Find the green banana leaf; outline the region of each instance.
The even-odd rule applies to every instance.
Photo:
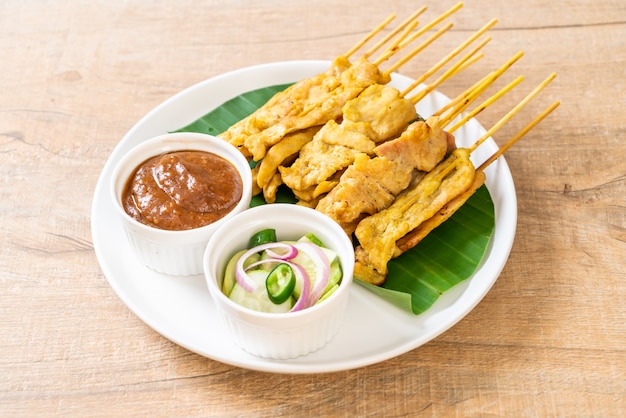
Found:
[[[427,310],[446,291],[472,276],[484,257],[495,226],[495,219],[493,202],[486,187],[482,186],[453,216],[433,231],[416,246],[388,263],[389,273],[387,279],[383,286],[375,286],[356,280],[360,284],[382,298],[404,310],[417,315]],[[192,123],[176,131],[183,132],[198,132],[216,135],[228,129],[231,125],[248,116],[265,103],[276,93],[287,88],[289,84],[271,86],[248,92],[233,98]],[[295,203],[295,198],[287,188],[280,188],[277,194],[277,202]],[[251,206],[265,204],[262,195],[253,197]]]
[[[287,88],[290,84],[275,85],[244,93],[224,103],[201,118],[178,130],[182,132],[191,132],[204,133],[212,135],[218,135],[240,120],[250,115],[277,93]]]

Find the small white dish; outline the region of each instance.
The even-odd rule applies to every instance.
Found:
[[[334,337],[343,321],[348,303],[354,268],[354,251],[351,241],[340,226],[327,216],[311,208],[290,204],[273,204],[255,207],[233,217],[221,225],[209,240],[204,257],[204,269],[207,285],[218,313],[226,325],[235,343],[246,351],[257,356],[274,359],[292,359],[318,350]],[[223,274],[229,260],[236,252],[245,249],[251,236],[264,229],[275,229],[278,241],[296,240],[311,232],[339,256],[343,274],[339,288],[323,302],[296,312],[276,313],[259,312],[242,306],[227,297],[222,291]]]
[[[207,243],[216,229],[229,219],[249,207],[251,199],[252,180],[248,162],[235,147],[224,141],[209,135],[183,132],[160,135],[139,144],[126,153],[113,170],[110,182],[110,197],[119,220],[123,226],[134,253],[148,268],[161,273],[177,276],[193,275],[202,273],[202,257]],[[224,158],[234,166],[240,175],[243,187],[241,198],[235,207],[221,219],[201,227],[185,230],[168,230],[156,228],[139,222],[126,213],[122,204],[122,196],[128,180],[140,164],[152,157],[176,151],[206,151]]]

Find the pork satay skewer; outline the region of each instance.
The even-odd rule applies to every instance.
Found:
[[[476,169],[476,175],[474,181],[468,190],[453,199],[449,202],[439,211],[433,216],[406,235],[397,241],[397,246],[402,254],[415,246],[434,229],[448,219],[483,185],[486,178],[484,172],[485,169],[515,143],[525,135],[560,105],[558,101],[552,104],[514,136],[510,139]]]
[[[311,143],[306,144],[302,153],[289,168],[280,168],[285,183],[296,195],[300,201],[307,201],[318,198],[321,193],[327,193],[338,183],[335,182],[322,189],[316,188],[327,180],[332,174],[349,166],[354,161],[344,159],[338,160],[341,164],[334,169],[326,162],[331,151],[321,152],[328,148],[327,144],[323,149],[320,145],[315,152],[310,152],[326,134],[327,129],[321,129]],[[427,86],[427,90],[431,91],[454,75],[459,73],[461,66],[465,68],[481,56],[476,53],[489,41],[482,42],[462,58],[432,84]],[[349,114],[345,114],[344,110],[344,122],[349,124],[357,120],[352,121]],[[384,142],[392,137],[374,139],[376,143]],[[374,116],[378,118],[395,116],[387,113]],[[362,120],[358,122],[381,123],[378,121]],[[319,166],[324,169],[318,173],[313,174]],[[458,54],[447,56],[446,62]],[[361,101],[360,95],[351,101]],[[465,42],[463,46],[467,47],[469,43]],[[342,132],[337,132],[332,135],[342,134]],[[428,71],[432,75],[436,71]],[[330,143],[334,143],[338,141],[334,139]],[[364,151],[370,155],[372,151]],[[356,150],[351,154],[356,155]],[[329,123],[337,124],[329,120]],[[407,126],[405,122],[399,121]],[[458,52],[462,51],[457,47]],[[442,65],[441,61],[438,66]]]
[[[382,22],[345,54],[336,58],[325,72],[299,81],[273,97],[256,111],[232,126],[226,131],[218,136],[229,142],[240,149],[244,155],[250,157],[250,153],[244,145],[244,141],[247,136],[260,131],[276,123],[285,116],[299,111],[297,104],[308,97],[312,91],[325,83],[332,85],[333,81],[337,84],[343,72],[350,69],[352,65],[348,59],[351,55],[381,31],[396,17],[393,13]]]
[[[304,145],[298,157],[290,167],[279,167],[283,182],[291,189],[302,204],[310,205],[318,203],[312,201],[329,192],[338,184],[338,180],[328,182],[331,177],[352,164],[356,155],[360,153],[372,154],[374,146],[397,136],[409,126],[409,122],[415,119],[417,115],[412,101],[401,97],[398,91],[392,99],[395,103],[406,102],[405,104],[392,108],[382,103],[379,107],[386,110],[370,115],[357,112],[359,119],[353,119],[349,107],[358,107],[357,102],[377,100],[378,95],[388,101],[388,94],[383,95],[377,90],[384,89],[380,86],[370,86],[360,95],[348,102],[342,110],[344,116],[343,121],[339,124],[331,120],[314,136],[312,141]],[[468,63],[476,54],[480,48],[475,49],[462,58],[453,67],[426,88],[433,90],[443,82],[459,72],[459,66]],[[363,132],[358,124],[366,123],[371,126],[376,126],[384,118],[389,118],[397,128],[392,130],[387,130],[387,135],[380,137],[374,137],[376,129],[370,132]],[[349,146],[350,142],[361,144],[364,140],[370,147],[354,146]],[[363,140],[356,142],[355,135]],[[348,140],[340,140],[341,137],[351,138]],[[386,87],[387,90],[396,90],[392,87]],[[372,102],[367,104],[372,107]],[[411,113],[406,113],[409,108]]]
[[[489,130],[490,134],[482,137],[471,148],[459,148],[454,151],[452,156],[440,163],[436,169],[429,173],[411,190],[404,194],[387,208],[360,222],[356,230],[356,235],[360,242],[356,252],[358,267],[355,267],[355,277],[374,284],[382,284],[387,272],[386,264],[390,259],[398,256],[408,248],[408,243],[416,244],[420,240],[437,225],[443,222],[444,214],[449,218],[473,193],[467,191],[479,188],[484,180],[479,178],[483,176],[485,164],[481,165],[481,170],[475,170],[468,159],[471,152],[489,136],[498,129],[533,98],[555,77],[553,73]],[[507,144],[507,149],[558,106],[558,101],[546,110]],[[451,167],[458,168],[459,164],[464,168],[463,172],[450,173],[452,177],[444,178],[443,173],[452,171]],[[421,229],[420,225],[433,217],[435,218]],[[402,249],[397,245],[397,241],[404,242]],[[498,152],[490,161],[502,154]],[[421,231],[412,236],[414,230]],[[409,224],[414,227],[408,231]],[[475,180],[478,173],[479,179]]]
[[[510,67],[511,61],[510,61],[495,72],[485,77],[477,83],[469,90],[461,94],[452,100],[453,103],[457,103],[463,99],[469,101],[468,96],[476,95],[477,96],[507,69]],[[425,154],[423,153],[426,151],[419,148],[424,146],[429,147],[433,147],[432,139],[425,140],[411,141],[414,144],[410,146],[410,149],[405,149],[403,152],[422,155],[432,155],[431,151]],[[432,169],[434,165],[442,159],[445,154],[445,150],[442,150],[443,152],[440,157],[436,160],[432,166],[428,164],[418,164],[414,167],[410,164],[406,164],[405,170],[400,171],[412,171],[413,169],[417,169],[421,171],[428,171]],[[429,118],[426,124],[430,126],[426,133],[422,132],[419,134],[431,136],[433,133],[432,129],[438,129],[442,130],[444,127],[440,120]],[[481,105],[483,108],[492,103],[506,92],[513,88],[519,81],[516,81],[503,89],[487,101]],[[456,147],[453,143],[448,145],[448,151],[452,151]],[[379,154],[376,147],[373,152],[379,157],[385,154]],[[343,195],[342,200],[350,201],[352,199]],[[406,132],[412,127],[403,132],[401,136],[406,134],[413,135],[413,133]],[[450,140],[451,135],[446,134],[446,140]],[[351,190],[356,191],[355,195],[361,193],[353,189],[355,188],[351,186]],[[345,221],[345,217],[341,219],[337,219],[341,224],[341,221]],[[435,112],[433,116],[437,117],[440,112]],[[388,142],[392,143],[398,139],[392,139]],[[396,176],[398,176],[397,170],[393,170]],[[377,208],[382,210],[385,206],[379,207]],[[407,183],[402,189],[408,185]]]
[[[354,231],[359,244],[355,251],[356,264],[360,266],[355,268],[355,277],[360,279],[374,277],[378,277],[377,281],[383,281],[387,274],[387,265],[390,260],[400,255],[396,242],[431,217],[448,202],[469,188],[475,178],[475,170],[470,160],[470,154],[466,148],[456,148],[451,155],[442,161],[432,170],[424,175],[416,185],[407,189],[397,196],[390,206],[360,221]],[[363,274],[363,270],[371,270],[371,274]]]
[[[411,172],[415,169],[429,171],[445,155],[447,134],[444,138],[444,147],[437,148],[432,129],[442,129],[437,127],[437,120],[428,120],[424,126],[430,126],[425,133],[412,128],[420,127],[421,122],[414,124],[408,129],[416,132],[403,140],[403,145],[395,145],[396,140],[390,140],[388,144],[395,143],[391,148],[392,154],[375,152],[378,156],[370,160],[366,157],[354,162],[341,177],[339,183],[316,205],[317,209],[327,214],[336,221],[350,234],[354,231],[356,224],[363,214],[371,214],[385,208],[393,199],[395,195],[408,186]],[[405,153],[423,156],[426,149],[426,154],[434,154],[436,149],[441,149],[442,154],[433,161],[433,166],[427,166],[424,162],[414,166],[405,158],[396,161],[398,146]],[[483,90],[512,65],[518,56],[495,72],[486,77],[473,87],[480,90],[476,95],[480,94]],[[518,83],[516,81],[499,92],[486,103],[492,103]],[[372,172],[381,173],[386,178],[391,172],[394,182],[384,178],[372,177]],[[456,166],[450,165],[448,169],[438,175],[441,179]],[[417,138],[426,134],[427,140]],[[405,184],[401,182],[407,176]],[[467,57],[460,62],[467,62]],[[465,92],[461,97],[468,96]],[[372,192],[377,196],[372,198]],[[407,139],[416,135],[414,139]]]
[[[258,177],[255,177],[259,187],[256,191],[259,192],[262,188],[268,202],[273,200],[272,196],[276,188],[280,183],[275,181],[274,174],[277,170],[278,166],[283,164],[280,158],[275,158],[283,152],[277,152],[272,154],[271,163],[268,160],[269,165],[262,161],[257,166]],[[291,134],[288,135],[290,144],[289,149],[293,149],[292,145],[298,143],[305,143],[300,140],[305,137],[297,134],[293,141],[291,141]],[[434,35],[424,43],[426,44],[430,43],[440,35],[442,31]],[[437,23],[443,19],[441,17],[430,23],[428,27],[432,27],[433,23]],[[271,181],[274,185],[269,189],[267,185]],[[459,7],[449,10],[448,14],[457,9]],[[309,130],[305,129],[304,131],[312,132]],[[270,152],[273,146],[268,149]],[[414,116],[409,119],[413,120]],[[443,81],[443,78],[438,81]]]
[[[423,173],[430,171],[442,160],[447,152],[452,152],[456,147],[453,136],[444,131],[436,115],[423,122],[419,121],[412,124],[397,138],[389,140],[374,149],[375,156],[371,159],[364,155],[355,157],[355,161],[341,176],[337,185],[317,203],[316,209],[326,214],[339,223],[348,235],[352,234],[358,223],[364,216],[371,215],[389,206],[400,192],[408,187],[417,171]],[[506,65],[472,86],[476,93],[472,91],[462,93],[460,97],[465,98],[469,95],[478,95],[511,65]],[[491,103],[513,87],[508,85],[487,103]],[[444,176],[455,167],[451,165],[447,171],[442,172],[439,176]],[[453,102],[459,102],[456,97]]]
[[[269,148],[278,142],[289,133],[323,124],[330,120],[335,120],[341,116],[341,107],[349,100],[355,97],[371,84],[386,84],[390,79],[390,73],[398,69],[400,65],[407,62],[407,58],[411,58],[424,49],[421,45],[411,52],[398,63],[394,64],[390,69],[384,70],[379,69],[377,62],[371,64],[365,60],[361,59],[341,75],[340,81],[336,88],[319,96],[315,96],[295,112],[289,114],[264,129],[252,133],[243,139],[243,144],[250,153],[255,161],[261,160]],[[431,43],[435,39],[446,31],[442,30],[430,37],[423,45]],[[355,77],[350,73],[356,65],[361,66],[365,69],[359,72],[354,71]],[[366,70],[368,64],[373,69]]]
[[[358,222],[365,215],[370,215],[388,206],[397,194],[410,185],[413,171],[428,172],[445,157],[446,152],[455,148],[453,136],[443,133],[437,118],[430,118],[426,121],[413,123],[397,138],[393,139],[374,149],[375,156],[371,159],[360,157],[341,176],[338,185],[319,201],[316,208],[329,216],[341,225],[348,234],[352,233]],[[496,77],[487,77],[475,84],[469,92],[488,82],[492,82]],[[460,61],[460,65],[468,65],[469,58],[481,48],[477,48]],[[457,102],[468,95],[467,91],[452,101]],[[497,72],[498,76],[511,66],[505,66]],[[436,83],[441,83],[447,77],[440,77]],[[454,68],[448,74],[456,75]],[[407,154],[415,157],[406,158]],[[386,177],[393,176],[393,180]]]

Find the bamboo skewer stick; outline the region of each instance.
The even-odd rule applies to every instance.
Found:
[[[468,121],[477,115],[516,86],[522,82],[524,78],[523,76],[519,76],[511,82],[488,99],[486,100],[466,115],[458,122],[449,129],[448,130],[449,133],[453,133],[462,126]]]
[[[456,64],[439,77],[438,81],[429,86],[426,87],[427,92],[419,92],[409,99],[415,104],[417,103],[444,81],[460,71],[461,69],[466,68],[482,56],[480,53],[476,58],[475,55],[482,46],[480,45],[469,53]],[[434,66],[413,82],[412,85],[405,89],[402,95],[407,94],[418,86],[431,76],[453,57],[447,57],[446,61],[441,61]]]
[[[430,22],[422,28],[415,33],[409,38],[400,45],[400,47],[406,46],[403,44],[408,44],[412,42],[417,38],[422,35],[429,30],[460,9],[463,5],[462,3],[458,3],[447,11],[442,14]]]
[[[423,7],[412,14],[412,15],[399,25],[385,37],[376,44],[369,50],[363,54],[362,58],[366,59],[375,53],[379,49],[393,38],[408,25],[415,20],[424,12],[428,9],[425,5]]]
[[[382,22],[356,44],[348,51],[344,55],[345,58],[348,58],[364,45],[371,39],[385,28],[391,21],[395,19],[396,15],[392,13]]]
[[[386,70],[389,74],[397,70],[408,61],[440,37],[446,32],[454,26],[450,23],[439,30],[432,35],[426,40],[415,48],[404,57],[397,62],[393,64],[390,68]],[[377,65],[382,62],[380,59],[373,63]],[[391,56],[384,56],[380,58],[388,59]]]
[[[377,66],[386,61],[438,24],[461,7],[460,3],[419,30],[414,32],[418,24],[417,18],[426,8],[418,10],[362,55],[362,59],[367,59],[385,46],[386,47],[372,63]],[[479,97],[507,70],[522,56],[521,51],[496,71],[491,72],[439,110],[434,115],[439,116],[442,129],[460,115]],[[484,181],[484,169],[497,159],[517,141],[526,134],[561,104],[557,101],[545,110],[477,168],[475,179],[469,190],[454,198],[449,202],[452,206],[442,208],[440,215],[448,217],[458,209]],[[462,71],[483,57],[481,50],[492,38],[486,38],[454,64],[438,78],[409,99],[416,104],[443,82]],[[402,93],[403,98],[426,80],[453,60],[475,41],[497,23],[497,19],[492,19],[425,73]],[[557,76],[553,73],[522,100],[471,146],[466,148],[471,153],[505,124],[527,104]],[[447,131],[453,133],[477,115],[486,109],[522,82],[524,78],[519,76],[466,114]],[[392,64],[386,72],[391,73],[397,70],[454,26],[450,23],[434,34],[428,39]],[[352,55],[384,29],[396,15],[392,15],[383,22],[350,50],[345,57]],[[460,162],[455,160],[443,167],[439,166],[438,172],[433,173],[435,180],[441,182],[457,168]],[[426,234],[445,219],[441,218],[421,234]],[[407,250],[420,240],[406,240]],[[414,204],[410,201],[401,203],[407,206]]]
[[[490,73],[469,89],[463,93],[461,98],[458,98],[452,101],[437,112],[435,114],[440,115],[452,108],[440,121],[444,127],[447,125],[466,108],[485,90],[517,61],[523,56],[523,52],[518,52],[502,66],[494,72]]]
[[[512,109],[493,126],[480,138],[468,149],[472,152],[484,142],[487,138],[491,136],[507,122],[517,113],[544,88],[556,77],[556,73],[553,73],[541,83],[523,99]]]
[[[476,53],[478,49],[483,48],[484,44],[478,46],[476,51],[473,52],[473,54],[467,54],[472,56],[470,59],[462,61],[459,66],[457,66],[455,70],[451,75],[454,75],[464,70],[470,66],[476,61],[480,58],[477,57],[483,57],[484,55],[483,53],[477,54]],[[490,36],[488,39],[485,39],[485,44],[491,40]]]
[[[459,3],[448,10],[417,31],[407,39],[401,39],[385,51],[375,62],[383,62],[387,60],[399,50],[403,48],[428,31],[461,8],[463,3]],[[420,51],[415,51],[411,53],[411,57],[417,54]],[[396,69],[400,67],[398,64]],[[406,58],[405,62],[409,60]],[[433,41],[436,37],[432,39]],[[422,48],[418,50],[424,49]]]
[[[532,121],[513,137],[506,142],[502,147],[484,162],[475,170],[477,171],[482,171],[498,158],[515,143],[539,123],[560,105],[560,101],[556,101],[551,105],[547,108]]]
[[[492,77],[494,73],[489,73],[480,80],[463,92],[457,96],[448,103],[433,113],[433,116],[440,116],[450,109],[456,106],[460,103],[465,100],[471,95],[473,91],[477,89],[491,77]],[[442,120],[440,117],[440,122]]]
[[[491,38],[487,38],[473,49],[445,72],[433,83],[432,83],[409,99],[415,104],[419,103],[423,98],[434,90],[438,86],[458,72],[462,69],[472,64],[482,57],[484,55],[478,53],[481,48],[488,43]],[[416,87],[420,84],[415,82],[412,85]],[[410,87],[404,91],[411,91]],[[434,73],[434,71],[429,71],[428,74]]]
[[[444,128],[455,118],[460,114],[478,97],[493,83],[495,77],[495,73],[491,73],[480,81],[472,91],[463,96],[462,100],[456,102],[456,104],[445,114],[440,119],[440,125]]]
[[[497,23],[497,19],[494,18],[477,31],[473,35],[458,46],[446,56],[439,61],[431,70],[432,73],[434,73],[459,54],[473,42],[479,37],[486,32]],[[403,96],[417,87],[424,80],[420,81],[418,79],[402,93]]]
[[[413,29],[418,25],[419,21],[415,21],[410,23],[398,38],[392,42],[379,58],[376,59],[372,62],[376,65],[380,65],[379,64],[385,61],[398,52],[402,48],[398,46],[406,39],[406,38]]]
[[[456,168],[459,164],[459,159],[456,159],[453,161],[446,167],[434,177],[438,183],[441,183],[446,176],[456,169]]]

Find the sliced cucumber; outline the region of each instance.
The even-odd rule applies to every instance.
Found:
[[[326,247],[324,244],[315,234],[311,233],[307,233],[297,241],[304,242],[310,242],[322,248]]]
[[[257,311],[271,313],[281,313],[288,312],[294,304],[291,298],[281,304],[274,304],[269,298],[265,287],[265,283],[268,272],[263,270],[253,270],[248,272],[250,279],[255,285],[255,292],[249,292],[247,291],[236,282],[230,294],[229,298],[240,305]]]
[[[315,303],[318,304],[327,299],[339,288],[339,284],[336,284],[327,289],[320,299]]]
[[[222,292],[227,296],[229,296],[236,281],[235,271],[237,262],[239,259],[247,250],[241,250],[234,255],[229,261],[225,269],[223,282],[222,283]],[[244,268],[246,268],[253,263],[260,259],[260,254],[252,254],[244,263]]]
[[[342,273],[338,254],[329,248],[321,247],[320,248],[330,262],[330,274],[329,283],[325,289],[329,289],[332,285],[337,283],[341,279]],[[309,256],[302,252],[290,261],[303,267],[307,274],[311,279],[311,286],[313,289],[314,283],[314,279],[318,273],[314,261]],[[296,299],[299,298],[302,291],[302,283],[297,281],[293,294]]]
[[[234,255],[229,261],[225,269],[224,276],[222,284],[222,292],[227,296],[229,296],[236,282],[236,277],[235,273],[236,267],[237,262],[242,255],[247,251],[245,250],[241,250]]]
[[[312,259],[307,255],[301,252],[290,261],[293,263],[299,265],[304,269],[307,274],[309,278],[314,278],[316,274],[316,268],[314,263]],[[297,299],[299,298],[302,292],[302,281],[297,281],[293,291],[293,296]]]
[[[326,292],[333,286],[339,284],[342,278],[343,273],[340,261],[338,257],[331,262],[330,269],[330,273],[329,282],[327,287],[325,291]]]

